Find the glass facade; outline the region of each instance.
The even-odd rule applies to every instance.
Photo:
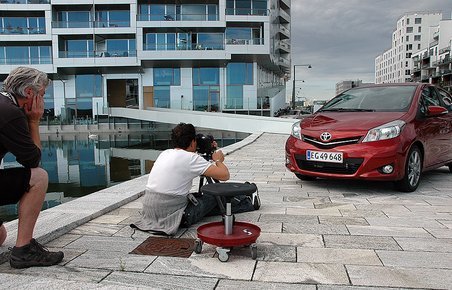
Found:
[[[193,68],[193,110],[202,111],[218,111],[220,107],[220,93],[219,68]]]
[[[267,0],[226,0],[226,14],[229,15],[268,15]]]
[[[153,68],[154,90],[154,107],[169,108],[171,107],[170,94],[171,96],[170,90],[170,86],[179,86],[181,82],[180,75],[180,68]]]
[[[101,11],[96,11],[95,16],[96,26],[99,27],[129,27],[130,25],[130,11],[128,10],[103,10]]]
[[[143,21],[218,21],[219,18],[218,5],[214,4],[210,4],[206,5],[202,4],[184,4],[180,5],[168,4],[143,4],[139,6],[139,11],[138,20]]]
[[[92,21],[90,15],[91,15],[90,11],[60,11],[56,14],[57,18],[53,25],[54,25],[55,28],[85,28],[92,27]]]
[[[45,21],[45,17],[14,17],[0,16],[0,34],[45,34],[46,32]]]
[[[146,33],[145,38],[144,49],[147,50],[224,50],[224,34],[222,33],[150,33]]]
[[[75,98],[66,98],[65,103],[66,112],[65,113],[67,121],[71,121],[75,118],[79,120],[82,119],[90,119],[93,115],[93,97],[102,97],[102,79],[100,75],[76,75],[75,78]]]
[[[35,64],[52,64],[51,46],[0,46],[0,64],[16,65]]]
[[[226,100],[225,109],[244,109],[243,99],[244,101],[243,89],[243,85],[253,85],[253,63],[228,63],[226,70],[227,85],[226,92]],[[246,105],[249,107],[249,104]]]

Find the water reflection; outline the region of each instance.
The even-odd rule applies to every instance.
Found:
[[[148,174],[161,151],[172,147],[170,140],[170,132],[164,132],[143,132],[131,134],[98,134],[95,139],[89,133],[72,135],[64,134],[42,136],[42,167],[49,173],[49,185],[43,209],[50,208],[65,202],[143,175]],[[248,134],[229,132],[215,132],[201,131],[201,133],[214,135],[220,147],[227,146],[245,138]],[[17,205],[0,206],[0,219],[5,221],[17,218]],[[4,168],[19,166],[13,155],[7,154],[4,159]]]

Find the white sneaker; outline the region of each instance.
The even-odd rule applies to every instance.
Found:
[[[260,198],[258,192],[258,190],[255,190],[257,191],[252,194],[252,203],[255,210],[257,210],[261,207],[261,203]]]

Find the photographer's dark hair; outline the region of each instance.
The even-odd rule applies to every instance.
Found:
[[[196,137],[196,133],[195,128],[192,124],[180,123],[175,127],[173,129],[171,135],[171,137],[174,147],[177,148],[185,149],[189,147],[191,143]]]

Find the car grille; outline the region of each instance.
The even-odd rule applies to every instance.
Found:
[[[340,146],[348,145],[353,144],[357,144],[359,141],[361,137],[353,137],[349,138],[339,139],[332,140],[328,142],[324,142],[319,139],[310,136],[304,135],[302,135],[302,140],[305,142],[317,147],[317,148],[324,149],[328,149]]]
[[[297,165],[300,169],[309,171],[314,172],[324,173],[345,174],[354,174],[362,163],[365,158],[346,158],[343,163],[317,162],[319,161],[307,161],[304,155],[296,155],[295,157]]]

